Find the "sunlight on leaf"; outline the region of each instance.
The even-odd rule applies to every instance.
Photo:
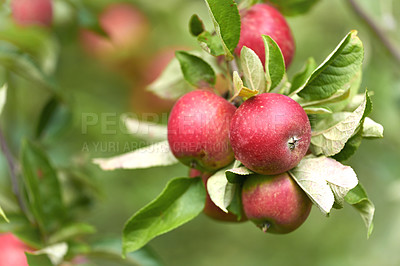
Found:
[[[351,167],[345,166],[331,158],[321,157],[307,156],[293,169],[289,171],[290,174],[293,178],[320,210],[326,215],[328,215],[335,202],[339,204],[343,202],[343,199],[347,192],[356,186],[358,181],[355,173]]]
[[[159,141],[166,140],[167,138],[167,126],[150,122],[145,121],[141,121],[137,119],[132,117],[128,117],[127,115],[123,115],[121,118],[122,121],[125,125],[128,131],[133,135],[142,139],[148,140],[151,141]]]
[[[98,165],[104,170],[127,169],[138,169],[154,167],[159,166],[165,166],[174,164],[179,162],[172,153],[169,147],[168,141],[164,141],[142,148],[138,149],[128,153],[113,157],[109,158],[99,158],[93,159],[93,163]]]
[[[312,148],[314,153],[318,155],[323,154],[327,156],[331,156],[337,154],[342,150],[346,143],[351,137],[354,134],[360,123],[360,121],[363,117],[367,102],[367,97],[366,95],[363,102],[354,112],[346,114],[344,119],[333,126],[326,129],[313,132],[311,140]]]
[[[227,207],[230,205],[234,197],[236,186],[235,184],[229,183],[225,175],[225,170],[220,170],[209,178],[207,182],[207,190],[209,194],[211,199],[214,203],[218,207],[225,212],[228,213]]]

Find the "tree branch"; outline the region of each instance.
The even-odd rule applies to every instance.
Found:
[[[357,16],[359,16],[362,20],[381,42],[386,49],[393,57],[398,64],[400,64],[400,51],[387,36],[385,33],[373,20],[359,5],[356,0],[348,0],[348,2],[351,7]]]
[[[17,168],[12,155],[6,141],[1,128],[0,129],[0,143],[1,149],[3,152],[7,161],[9,167],[12,186],[13,193],[14,193],[17,198],[17,199],[22,211],[25,212],[26,210],[22,197],[20,193],[19,188],[17,174]]]

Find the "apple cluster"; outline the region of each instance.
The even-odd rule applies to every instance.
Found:
[[[168,139],[171,151],[178,160],[191,168],[190,177],[200,176],[205,184],[208,178],[218,170],[232,164],[235,159],[254,173],[248,176],[242,185],[242,206],[245,216],[239,221],[250,220],[263,230],[273,233],[288,233],[299,227],[308,217],[312,204],[308,197],[290,176],[287,171],[295,167],[305,155],[309,147],[311,136],[311,126],[307,115],[302,107],[294,100],[284,95],[276,93],[262,93],[247,99],[237,108],[224,98],[216,94],[212,88],[202,88],[186,94],[177,101],[170,114],[168,125]],[[265,51],[262,35],[269,35],[276,41],[282,51],[286,66],[290,65],[294,52],[294,43],[290,29],[283,16],[274,8],[265,4],[258,4],[241,13],[242,26],[240,40],[235,52],[239,54],[242,47],[246,46],[254,50],[261,60],[265,60]],[[225,221],[238,221],[235,215],[224,212],[213,203],[208,195],[207,197],[204,212],[212,218]]]

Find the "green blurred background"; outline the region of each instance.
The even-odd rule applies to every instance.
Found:
[[[385,139],[372,141],[364,140],[356,155],[347,163],[354,168],[376,208],[374,232],[367,241],[365,227],[358,213],[347,204],[342,210],[333,210],[329,218],[324,217],[315,206],[308,220],[296,231],[288,235],[264,234],[251,223],[231,224],[216,222],[203,215],[176,230],[154,239],[149,245],[161,258],[166,265],[359,265],[400,265],[400,136],[400,63],[393,59],[375,36],[355,14],[346,0],[321,0],[308,14],[287,18],[296,40],[297,49],[294,61],[289,71],[289,76],[298,71],[308,57],[313,56],[319,64],[350,30],[357,29],[365,47],[365,55],[362,88],[373,92],[374,109],[371,117],[385,127]],[[142,170],[120,170],[105,172],[91,164],[91,158],[112,156],[124,153],[123,145],[140,142],[116,126],[110,126],[116,133],[104,134],[101,123],[88,127],[87,135],[82,133],[82,114],[110,114],[109,120],[118,123],[121,114],[136,111],[132,101],[132,90],[140,90],[143,86],[137,77],[131,77],[119,69],[110,67],[84,52],[79,42],[76,26],[70,26],[68,20],[54,30],[60,44],[60,56],[56,76],[62,90],[73,99],[73,123],[62,135],[45,140],[45,148],[56,167],[68,167],[72,161],[86,167],[93,182],[99,185],[101,191],[99,199],[92,204],[89,210],[80,214],[80,219],[96,226],[98,232],[91,237],[93,241],[107,236],[120,237],[124,223],[129,217],[159,194],[169,179],[179,176],[187,176],[187,168],[180,165]],[[145,49],[150,54],[171,46],[198,47],[195,39],[188,32],[188,22],[192,14],[196,13],[210,25],[205,3],[200,0],[175,0],[153,1],[130,1],[150,17],[151,35]],[[7,104],[1,121],[14,151],[18,151],[21,137],[32,137],[40,111],[50,95],[46,90],[20,78],[9,83]],[[364,0],[358,2],[400,49],[400,2],[389,0]],[[2,191],[8,185],[8,172],[3,156],[0,157]],[[89,1],[98,9],[113,1]],[[396,24],[390,24],[387,18],[388,14],[397,19]],[[142,64],[139,60],[131,63],[140,69]],[[120,149],[112,148],[117,142]]]

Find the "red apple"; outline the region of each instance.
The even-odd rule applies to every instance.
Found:
[[[10,233],[0,234],[0,266],[28,266],[27,260],[25,255],[25,251],[32,251],[32,249],[30,248],[12,234]]]
[[[253,50],[259,57],[264,65],[265,63],[265,49],[262,35],[268,35],[277,43],[281,50],[283,55],[286,67],[289,67],[295,52],[295,43],[290,29],[285,19],[279,11],[270,5],[264,4],[256,4],[249,9],[241,11],[241,33],[239,42],[235,52],[239,56],[243,45]]]
[[[221,168],[229,164],[235,159],[229,141],[229,125],[236,108],[226,100],[210,91],[206,90],[196,90],[182,96],[175,104],[170,114],[168,125],[168,140],[172,152],[177,159],[187,166],[205,171],[211,172]]]
[[[311,129],[309,120],[304,110],[297,102],[286,96],[274,93],[264,93],[255,96],[245,101],[236,111],[232,119],[230,129],[230,140],[236,159],[248,168],[259,174],[271,175],[285,172],[291,169],[297,165],[307,152],[310,143],[311,135]]]
[[[226,213],[213,203],[208,193],[209,192],[207,192],[205,206],[203,210],[204,214],[213,219],[218,221],[233,222],[243,222],[247,220],[247,218],[243,217],[239,220],[238,221],[237,216],[231,213]],[[202,173],[201,171],[192,168],[189,173],[189,177],[201,177],[205,186],[207,191],[207,182],[208,178],[213,174],[207,173]]]
[[[97,56],[104,57],[112,56],[116,53],[128,53],[137,51],[146,39],[149,32],[149,23],[145,15],[131,4],[125,3],[116,3],[108,6],[99,16],[99,24],[108,36],[107,38],[89,30],[83,29],[80,33],[81,41],[85,50],[89,53]]]
[[[52,2],[51,0],[12,0],[11,3],[12,16],[16,23],[23,25],[28,25],[37,24],[45,26],[51,26],[52,22],[53,15]]]
[[[311,201],[304,192],[286,172],[275,176],[257,175],[252,175],[246,178],[243,186],[242,195],[242,202],[244,211],[248,219],[252,221],[265,232],[269,232],[279,234],[283,234],[291,232],[299,227],[307,218],[310,212],[312,205]]]

